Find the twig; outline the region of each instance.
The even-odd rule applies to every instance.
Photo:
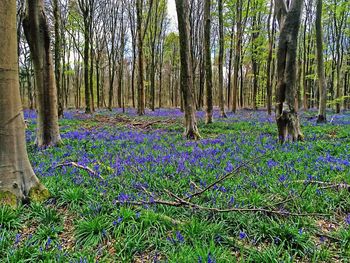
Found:
[[[330,216],[330,214],[314,213],[296,213],[285,211],[277,210],[273,210],[261,208],[224,208],[224,209],[208,207],[195,204],[185,200],[175,195],[174,194],[173,198],[180,199],[176,202],[157,199],[150,201],[115,201],[116,204],[126,204],[139,206],[150,205],[158,204],[163,205],[175,207],[187,207],[194,208],[200,210],[215,212],[219,213],[238,212],[259,212],[269,214],[273,214],[281,216],[304,216],[302,217],[311,216],[322,217],[326,216]]]
[[[217,180],[202,190],[196,192],[185,199],[190,200],[197,196],[201,195],[207,191],[212,188],[216,185],[226,180],[235,174],[242,169],[242,168],[247,166],[254,161],[254,162],[267,155],[262,155],[252,160],[245,162],[242,163],[233,170],[232,172],[228,173]]]
[[[95,171],[93,170],[89,167],[77,164],[76,162],[68,162],[66,163],[60,164],[54,167],[54,169],[67,166],[72,166],[77,168],[82,169],[86,171],[94,176],[95,176],[103,180],[105,179]]]
[[[295,181],[292,181],[292,183],[300,183],[311,184],[324,186],[320,189],[338,188],[339,189],[346,189],[350,191],[350,185],[349,185],[345,183],[340,183],[326,182],[320,181],[308,180],[302,181],[304,180],[299,180]]]

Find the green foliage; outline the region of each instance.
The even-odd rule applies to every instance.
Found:
[[[0,224],[1,228],[10,229],[15,229],[19,228],[21,224],[21,220],[20,220],[18,211],[11,207],[6,205],[1,205],[0,208]]]
[[[107,216],[95,216],[97,217],[84,219],[77,222],[76,229],[76,235],[77,245],[87,247],[93,247],[99,244],[103,241],[109,239],[110,235],[109,231],[112,227],[112,223]]]
[[[342,182],[350,183],[348,176],[349,166],[343,153],[349,150],[349,144],[348,113],[334,117],[332,112],[327,113],[334,120],[330,123],[315,126],[314,111],[301,114],[305,142],[279,145],[276,140],[277,135],[274,117],[268,117],[265,112],[242,111],[225,119],[216,118],[214,124],[209,126],[199,119],[199,126],[203,139],[198,142],[185,141],[182,137],[181,113],[174,123],[157,123],[148,131],[133,130],[122,124],[107,126],[92,119],[61,119],[62,132],[65,143],[63,147],[40,150],[29,144],[31,160],[39,175],[46,174],[39,179],[49,188],[53,198],[42,204],[34,203],[15,210],[4,208],[0,238],[0,259],[5,262],[37,261],[52,262],[77,262],[81,261],[120,262],[148,261],[171,262],[208,262],[208,258],[217,262],[294,262],[300,260],[307,262],[329,262],[342,255],[349,256],[349,226],[345,218],[350,210],[350,201],[347,189],[322,189],[318,186],[295,182],[314,178],[321,181]],[[230,164],[234,167],[243,160],[247,160],[259,155],[267,149],[267,155],[228,180],[194,200],[198,204],[210,207],[260,207],[307,213],[328,213],[332,216],[316,217],[277,216],[264,213],[216,213],[195,209],[157,205],[136,206],[115,203],[122,200],[150,200],[143,188],[152,193],[153,198],[172,199],[164,190],[165,188],[181,197],[214,181],[219,176],[225,174]],[[67,161],[80,162],[101,174],[104,179],[100,179],[80,169],[69,167],[58,169],[51,168]],[[169,117],[134,117],[136,122],[162,120]],[[30,125],[27,135],[29,140],[34,137],[34,126]],[[335,228],[325,229],[331,225]]]

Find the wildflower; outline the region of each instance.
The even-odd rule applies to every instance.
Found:
[[[176,237],[177,239],[180,243],[184,243],[185,239],[184,238],[180,232],[181,231],[177,231],[176,233]]]
[[[321,236],[320,239],[320,243],[324,243],[326,240],[327,239],[323,236]]]
[[[45,246],[46,250],[48,250],[52,241],[52,240],[49,236]]]
[[[287,177],[286,175],[281,175],[279,178],[279,182],[284,183],[282,182],[286,181]]]
[[[16,245],[20,242],[21,238],[21,234],[17,233],[19,234],[16,234],[15,241],[15,245]]]
[[[298,232],[300,236],[301,235],[303,234],[303,229],[301,227]]]
[[[240,240],[241,239],[245,239],[247,237],[246,233],[241,231],[239,235]]]
[[[215,259],[211,254],[210,252],[208,255],[208,258],[207,263],[216,263],[216,260]]]
[[[225,171],[225,172],[229,173],[232,172],[234,168],[231,162],[229,162],[226,164]]]
[[[349,213],[345,219],[346,224],[349,225],[350,225],[350,215]]]

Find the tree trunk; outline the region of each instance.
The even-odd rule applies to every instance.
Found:
[[[277,79],[276,110],[276,120],[278,129],[279,139],[281,143],[285,142],[287,140],[302,140],[303,138],[301,131],[298,113],[295,107],[296,85],[296,66],[298,37],[303,3],[303,0],[293,0],[290,9],[287,6],[284,0],[276,0],[276,8],[278,8],[280,32],[279,42],[277,56]]]
[[[18,66],[16,24],[16,2],[12,0],[3,0],[0,12],[0,44],[0,109],[0,203],[10,205],[15,207],[21,201],[41,201],[46,199],[50,196],[48,190],[43,186],[35,175],[32,168],[27,155],[25,139],[25,125],[23,117],[19,88]]]
[[[143,44],[142,23],[142,19],[143,15],[142,8],[143,10],[142,0],[136,0],[137,23],[137,34],[138,42],[137,40],[138,48],[138,105],[137,114],[141,116],[145,114],[145,99],[144,80],[144,75],[143,54]]]
[[[51,53],[49,29],[44,11],[44,5],[43,0],[34,0],[32,1],[27,1],[27,13],[23,23],[24,30],[30,49],[33,62],[37,89],[37,111],[38,109],[37,135],[36,144],[40,147],[54,146],[61,143],[61,139],[59,131],[58,120],[57,93]]]
[[[227,118],[225,111],[224,88],[223,68],[224,52],[224,35],[223,14],[223,0],[218,0],[218,4],[219,22],[219,57],[218,61],[219,81],[219,100],[220,116],[224,118]]]
[[[326,115],[327,92],[327,86],[325,76],[324,64],[323,55],[323,44],[322,21],[322,0],[317,0],[316,21],[316,36],[317,58],[317,72],[318,76],[319,94],[319,111],[318,116],[317,123],[323,123],[327,122]]]
[[[227,91],[227,105],[229,109],[232,109],[231,104],[232,106],[231,99],[231,89],[232,71],[232,64],[233,54],[234,36],[234,22],[232,25],[232,29],[230,37],[230,48],[229,53],[228,70],[228,74]]]
[[[234,75],[233,79],[232,98],[232,110],[235,114],[236,113],[237,107],[237,96],[239,84],[239,78],[238,80],[241,61],[240,62],[241,56],[242,35],[242,9],[243,3],[242,5],[242,0],[237,0],[236,6],[237,16],[237,20],[236,41],[235,55],[234,62]],[[241,101],[241,102],[243,106],[243,102]]]
[[[207,105],[206,114],[206,123],[209,124],[213,122],[213,93],[212,74],[211,51],[210,45],[211,29],[211,23],[210,14],[211,6],[210,1],[212,0],[205,0],[204,5],[204,45],[205,68],[206,92]]]
[[[57,90],[58,112],[58,117],[61,118],[63,117],[63,103],[62,98],[63,98],[62,94],[61,79],[61,49],[60,20],[61,22],[60,16],[60,12],[58,4],[58,0],[53,0],[54,25],[55,33],[55,44],[54,48],[55,52],[55,77]]]
[[[272,10],[273,6],[273,0],[271,0],[271,4],[269,16],[268,21],[268,31],[269,47],[267,63],[267,68],[266,75],[267,81],[266,85],[267,107],[268,115],[272,115],[272,85],[271,70],[271,66],[273,55],[274,38],[275,28],[275,17]],[[271,25],[272,22],[272,29],[270,29]]]
[[[178,23],[179,36],[180,46],[181,70],[181,84],[182,96],[184,104],[185,116],[185,136],[189,139],[194,139],[196,140],[200,138],[200,135],[197,126],[195,111],[195,105],[193,95],[192,72],[192,68],[190,60],[191,59],[190,44],[189,21],[189,16],[188,12],[189,8],[188,0],[175,0],[176,4]]]

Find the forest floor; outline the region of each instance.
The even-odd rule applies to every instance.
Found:
[[[329,124],[316,126],[315,111],[302,114],[302,128],[305,135],[305,142],[281,145],[276,141],[277,134],[274,118],[267,115],[265,111],[240,111],[236,114],[228,114],[228,119],[220,119],[215,111],[215,123],[206,126],[203,121],[204,113],[199,111],[199,127],[202,137],[201,141],[188,141],[183,138],[182,113],[178,110],[162,109],[147,113],[145,117],[137,117],[134,110],[109,112],[105,111],[90,115],[75,111],[66,111],[64,119],[60,120],[61,132],[64,144],[58,148],[38,149],[34,146],[35,132],[35,112],[25,111],[25,117],[28,121],[27,138],[29,155],[36,173],[53,195],[44,205],[38,204],[25,205],[14,211],[6,207],[0,207],[0,262],[231,262],[350,262],[350,196],[347,184],[350,180],[350,112],[337,115],[329,113]],[[227,175],[226,181],[210,185]],[[242,207],[248,211],[239,211]]]

